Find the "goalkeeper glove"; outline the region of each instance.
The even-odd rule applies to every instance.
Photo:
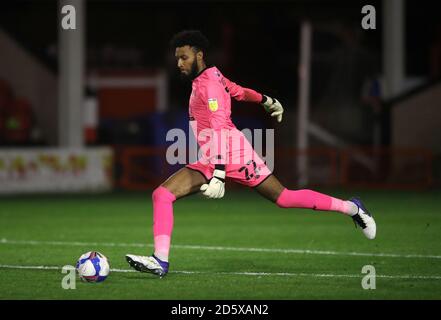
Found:
[[[218,199],[223,197],[225,192],[225,178],[226,174],[224,169],[215,169],[213,175],[212,179],[210,180],[208,184],[203,184],[200,189],[200,191],[204,192],[202,194],[206,197],[212,199]]]
[[[284,110],[282,106],[279,101],[274,98],[264,95],[262,95],[262,100],[261,105],[264,106],[265,110],[269,113],[271,113],[271,117],[277,117],[277,121],[280,123],[282,121],[282,117]]]

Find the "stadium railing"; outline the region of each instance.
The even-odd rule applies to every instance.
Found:
[[[298,185],[298,176],[296,163],[300,157],[304,156],[308,157],[308,168],[309,174],[308,187],[320,186],[327,187],[350,187],[392,189],[427,189],[433,185],[433,155],[431,151],[423,148],[377,148],[355,147],[340,149],[325,147],[318,147],[301,151],[291,148],[278,148],[275,153],[274,173],[285,186],[294,187]],[[114,146],[115,153],[115,176],[116,187],[128,190],[148,190],[156,187],[180,168],[184,164],[168,165],[165,156],[167,147]],[[228,183],[229,187],[240,187],[236,184]],[[368,163],[359,159],[369,159]]]

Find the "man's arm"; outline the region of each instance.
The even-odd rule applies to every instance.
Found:
[[[271,117],[277,117],[277,121],[280,122],[282,121],[282,115],[284,111],[283,107],[278,100],[257,92],[255,90],[243,87],[235,83],[224,77],[223,81],[225,84],[225,88],[229,93],[231,97],[238,101],[242,101],[253,102],[261,104],[265,109],[269,113],[271,113]]]
[[[223,79],[225,83],[225,88],[230,95],[232,97],[236,100],[238,101],[242,101],[258,103],[262,103],[262,102],[264,95],[252,89],[243,87],[235,83],[224,77],[223,78]]]

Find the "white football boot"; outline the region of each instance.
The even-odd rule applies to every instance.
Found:
[[[358,209],[358,213],[353,216],[352,217],[353,220],[355,224],[361,227],[362,229],[363,234],[369,239],[374,239],[376,236],[376,225],[375,221],[360,199],[356,197],[349,199],[349,201],[350,201],[357,205]]]
[[[127,254],[126,259],[130,266],[136,270],[142,272],[148,272],[157,275],[162,278],[168,273],[169,263],[161,260],[154,255],[150,256],[142,256]]]

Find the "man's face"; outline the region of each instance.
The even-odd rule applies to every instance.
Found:
[[[177,61],[177,65],[180,70],[181,74],[184,78],[194,79],[197,74],[197,56],[193,49],[188,45],[181,47],[177,47],[175,51],[175,56]]]

